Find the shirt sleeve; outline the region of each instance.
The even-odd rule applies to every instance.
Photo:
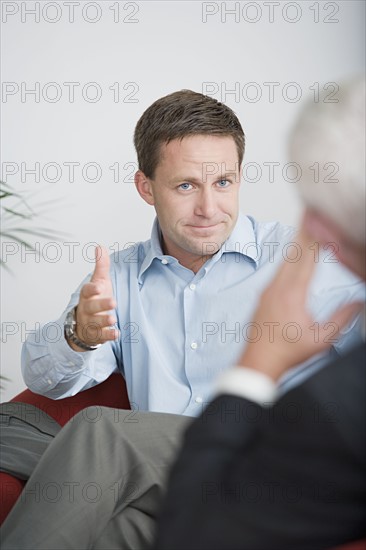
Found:
[[[114,351],[115,347],[112,342],[107,342],[95,351],[77,352],[70,347],[65,338],[64,331],[64,323],[67,312],[79,302],[79,295],[82,285],[90,279],[89,275],[80,285],[78,289],[72,295],[68,305],[60,318],[41,326],[36,330],[29,334],[22,347],[22,372],[24,381],[31,391],[53,399],[59,399],[72,396],[81,391],[89,388],[106,380],[118,367],[118,362]]]
[[[263,373],[247,367],[237,366],[224,372],[218,377],[214,391],[216,395],[222,394],[226,394],[238,396],[254,402],[262,406],[271,406],[277,398],[277,385],[272,379]]]

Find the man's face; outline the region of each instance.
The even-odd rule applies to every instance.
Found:
[[[165,252],[177,258],[186,267],[200,257],[214,254],[231,233],[238,217],[238,195],[240,184],[240,175],[236,144],[232,137],[205,136],[199,135],[174,140],[162,146],[160,160],[155,172],[154,180],[148,180],[152,198],[151,203],[155,208],[163,236]]]

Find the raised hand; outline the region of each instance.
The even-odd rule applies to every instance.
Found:
[[[110,267],[110,259],[107,250],[97,245],[95,252],[95,268],[91,280],[82,287],[80,294],[79,302],[76,309],[76,334],[77,338],[86,344],[91,345],[103,344],[105,342],[117,339],[119,335],[118,329],[109,328],[116,323],[116,319],[114,315],[110,314],[109,311],[115,309],[116,305],[113,295],[113,289],[109,271]],[[78,351],[83,351],[76,345],[69,341],[72,348]]]
[[[256,311],[252,320],[252,333],[249,337],[249,342],[238,364],[247,367],[263,372],[276,381],[286,370],[303,362],[312,356],[325,350],[331,346],[339,332],[353,317],[361,311],[363,304],[359,303],[348,303],[335,312],[327,322],[320,324],[315,322],[307,307],[307,294],[310,282],[316,265],[313,252],[313,240],[303,231],[298,235],[297,242],[301,248],[301,256],[297,262],[284,262],[274,279],[263,293]],[[296,335],[292,334],[287,331],[291,326],[296,328]],[[332,337],[329,339],[329,328],[332,328]]]

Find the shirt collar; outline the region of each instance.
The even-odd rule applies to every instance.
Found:
[[[152,228],[151,235],[146,254],[141,266],[139,274],[138,281],[140,284],[142,281],[142,277],[145,272],[150,266],[155,258],[166,263],[176,262],[177,260],[171,256],[164,255],[161,245],[161,232],[157,217],[156,216]]]
[[[232,232],[225,242],[222,245],[218,252],[213,255],[211,259],[206,262],[204,269],[205,273],[208,273],[217,262],[222,258],[223,254],[232,253],[240,254],[254,262],[256,268],[257,266],[260,255],[258,252],[258,247],[256,237],[254,230],[254,221],[240,212],[237,221],[237,222]]]
[[[231,253],[239,253],[253,260],[256,265],[258,264],[258,247],[253,225],[252,218],[239,213],[237,222],[231,234],[223,244],[218,252],[214,256],[216,261],[220,259],[222,254]],[[147,270],[151,265],[154,259],[158,259],[164,263],[177,263],[177,259],[171,256],[164,254],[161,245],[161,230],[156,216],[153,224],[147,252],[141,266],[138,279],[140,284],[142,281],[142,277]]]
[[[254,229],[254,219],[241,213],[240,212],[237,221],[237,222],[231,234],[223,244],[217,253],[218,259],[224,254],[229,253],[239,253],[253,260],[257,267],[260,254],[258,252],[258,246],[256,235]]]

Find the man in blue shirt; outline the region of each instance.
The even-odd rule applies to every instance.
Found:
[[[275,223],[259,223],[239,213],[239,193],[244,145],[244,133],[236,116],[229,108],[211,98],[186,90],[161,98],[146,110],[136,126],[135,141],[139,165],[135,178],[136,187],[143,199],[155,208],[157,215],[150,240],[109,257],[103,249],[97,247],[95,271],[80,286],[56,325],[62,335],[57,342],[46,341],[47,326],[29,338],[23,349],[23,375],[32,390],[56,399],[72,395],[106,379],[117,367],[124,375],[132,407],[139,410],[136,423],[128,423],[121,412],[115,417],[112,410],[103,409],[99,422],[90,425],[86,415],[79,414],[52,442],[27,484],[24,497],[15,506],[4,525],[3,548],[145,548],[150,544],[167,474],[183,429],[211,398],[211,383],[221,371],[236,363],[245,343],[264,337],[261,327],[253,327],[251,317],[261,293],[283,260],[296,262],[301,251],[291,228]],[[363,285],[338,264],[325,262],[321,259],[307,300],[314,319],[314,332],[342,303],[361,297]],[[298,365],[283,379],[282,392],[324,364],[326,356],[317,356],[306,364]],[[44,488],[56,483],[63,489],[56,502],[32,502],[32,488]],[[351,345],[355,331],[351,335],[352,324],[334,344],[332,353],[336,354]],[[280,329],[284,339],[296,341],[302,336],[296,323],[288,323]],[[85,497],[85,487],[97,486],[96,501]],[[328,337],[334,339],[339,327],[330,326]],[[275,326],[269,322],[265,327],[269,337]]]

